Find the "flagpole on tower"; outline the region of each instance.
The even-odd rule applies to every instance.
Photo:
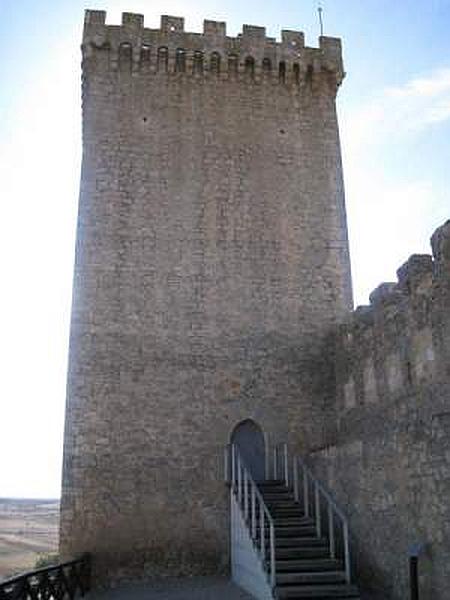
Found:
[[[320,29],[320,34],[322,37],[324,32],[323,27],[323,18],[322,13],[323,15],[323,9],[321,4],[319,1],[318,6],[318,10]]]

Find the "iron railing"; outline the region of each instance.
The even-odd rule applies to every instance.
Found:
[[[231,454],[231,491],[234,495],[246,523],[255,548],[269,577],[270,584],[273,590],[276,583],[275,550],[275,533],[274,522],[258,488],[234,443],[226,449],[226,474],[229,469],[228,458]],[[268,531],[268,545],[266,533]]]
[[[342,560],[346,580],[349,584],[351,580],[351,567],[348,520],[324,486],[312,473],[303,460],[297,456],[289,456],[287,444],[281,444],[273,449],[273,478],[284,480],[286,487],[293,488],[295,500],[303,506],[304,515],[311,518],[315,524],[317,538],[328,537],[330,558]]]
[[[328,541],[330,558],[340,560],[343,565],[343,571],[347,582],[351,583],[351,564],[348,520],[324,486],[312,473],[303,460],[297,456],[290,456],[287,444],[282,444],[267,450],[266,461],[266,479],[284,481],[286,487],[293,490],[296,501],[302,505],[305,517],[310,517],[315,525],[317,538],[327,537]],[[233,464],[233,453],[228,446],[225,452],[225,476],[228,481],[234,481],[233,476],[230,472],[230,459]],[[247,476],[260,494],[247,468]],[[235,448],[235,457],[239,451]],[[234,474],[232,463],[231,470]]]
[[[74,600],[78,593],[83,597],[90,589],[91,564],[90,556],[86,554],[77,559],[25,573],[0,583],[0,600]]]

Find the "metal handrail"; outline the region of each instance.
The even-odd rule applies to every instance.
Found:
[[[288,446],[284,443],[267,450],[266,459],[266,474],[274,480],[282,481],[286,487],[293,489],[295,500],[303,505],[304,516],[314,519],[317,538],[322,538],[324,534],[328,534],[329,553],[332,559],[341,559],[343,563],[343,572],[347,582],[351,583],[351,564],[348,520],[327,489],[313,474],[302,458],[298,456],[289,457]],[[251,492],[242,499],[242,485],[236,477],[236,465],[233,460],[237,461],[238,449],[233,446],[228,446],[225,455],[225,472],[226,480],[237,486],[237,492],[242,503],[242,509],[246,518],[248,513],[248,501],[252,499]],[[248,484],[257,491],[253,493],[263,507],[263,513],[267,515],[268,521],[273,523],[268,510],[245,464],[246,480],[252,483]],[[275,566],[271,574],[271,581],[275,582]],[[234,460],[232,449],[231,454],[232,461],[230,474],[230,449],[234,448]],[[240,464],[244,463],[240,457]],[[272,457],[272,465],[269,464]]]
[[[275,556],[275,532],[274,521],[254,480],[249,470],[235,445],[231,444],[227,448],[227,454],[231,453],[231,491],[235,496],[242,515],[245,521],[252,540],[264,567],[268,572],[271,587],[275,589],[276,579]],[[269,556],[266,562],[266,526],[269,530]],[[228,474],[228,459],[225,460],[226,473]]]
[[[307,517],[314,517],[317,537],[322,537],[323,528],[322,513],[326,511],[327,527],[330,555],[333,559],[337,558],[336,527],[338,519],[341,523],[342,543],[342,556],[346,581],[351,583],[351,573],[348,520],[321,482],[315,477],[302,459],[296,455],[289,459],[287,444],[283,444],[274,448],[274,464],[273,473],[276,480],[278,476],[278,462],[279,448],[282,447],[282,465],[280,470],[283,475],[285,486],[289,487],[291,479],[296,501],[303,501],[304,512]],[[300,480],[302,485],[300,490]]]
[[[90,579],[91,561],[89,553],[77,559],[28,572],[0,582],[0,600],[27,600],[31,598],[47,598],[48,600],[65,599],[73,600],[79,591],[82,597],[90,588]]]

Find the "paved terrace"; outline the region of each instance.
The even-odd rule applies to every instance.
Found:
[[[137,584],[128,584],[111,590],[94,592],[88,595],[89,600],[252,600],[252,596],[243,591],[225,578],[209,577],[196,577],[192,578],[167,579]]]
[[[90,600],[255,600],[252,596],[242,590],[226,578],[212,577],[195,577],[193,578],[170,578],[143,583],[122,585],[114,589],[92,592],[86,598]],[[382,596],[374,596],[361,594],[360,600],[388,600]]]

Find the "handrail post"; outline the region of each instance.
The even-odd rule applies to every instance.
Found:
[[[274,590],[276,583],[276,579],[275,556],[275,540],[274,527],[273,522],[270,522],[270,574],[271,586]]]
[[[278,451],[277,446],[274,446],[273,451],[273,468],[274,480],[277,480],[278,471],[277,466]]]
[[[316,480],[314,485],[315,497],[315,511],[316,525],[316,529],[317,537],[320,538],[321,536],[321,517],[320,502],[319,489],[317,481]]]
[[[256,496],[255,487],[253,484],[251,487],[251,528],[252,538],[255,539],[256,535]]]
[[[289,469],[288,456],[288,452],[287,443],[284,443],[283,447],[284,459],[284,472],[285,486],[288,487],[289,485]]]
[[[335,559],[336,555],[335,548],[335,538],[334,523],[334,519],[332,507],[328,500],[328,532],[329,538],[330,554],[330,558]]]
[[[294,456],[292,459],[293,485],[294,483],[294,498],[297,503],[299,501],[298,476],[298,466],[296,457]]]
[[[236,462],[235,447],[233,443],[231,446],[231,480],[232,488],[233,490],[235,486],[236,472]]]
[[[309,517],[309,490],[308,479],[308,475],[306,471],[302,465],[303,475],[303,484],[304,506],[304,512],[306,517]]]
[[[264,510],[260,500],[259,504],[260,516],[260,546],[261,558],[264,563],[265,560],[265,519]]]
[[[239,454],[238,455],[237,461],[238,475],[238,502],[241,509],[242,507],[242,477],[241,460]]]
[[[229,457],[230,445],[226,445],[224,449],[224,480],[227,484],[230,480],[229,475]]]
[[[305,517],[309,517],[309,490],[308,477],[308,473],[306,472],[304,467],[302,467],[303,471],[303,498],[305,514]]]
[[[248,510],[249,506],[248,497],[248,476],[247,471],[248,470],[244,469],[243,474],[244,497],[244,516],[246,523],[248,520]]]
[[[351,579],[350,566],[350,561],[349,540],[348,525],[346,521],[344,521],[343,524],[344,551],[344,561],[345,571],[346,583],[350,583]]]

